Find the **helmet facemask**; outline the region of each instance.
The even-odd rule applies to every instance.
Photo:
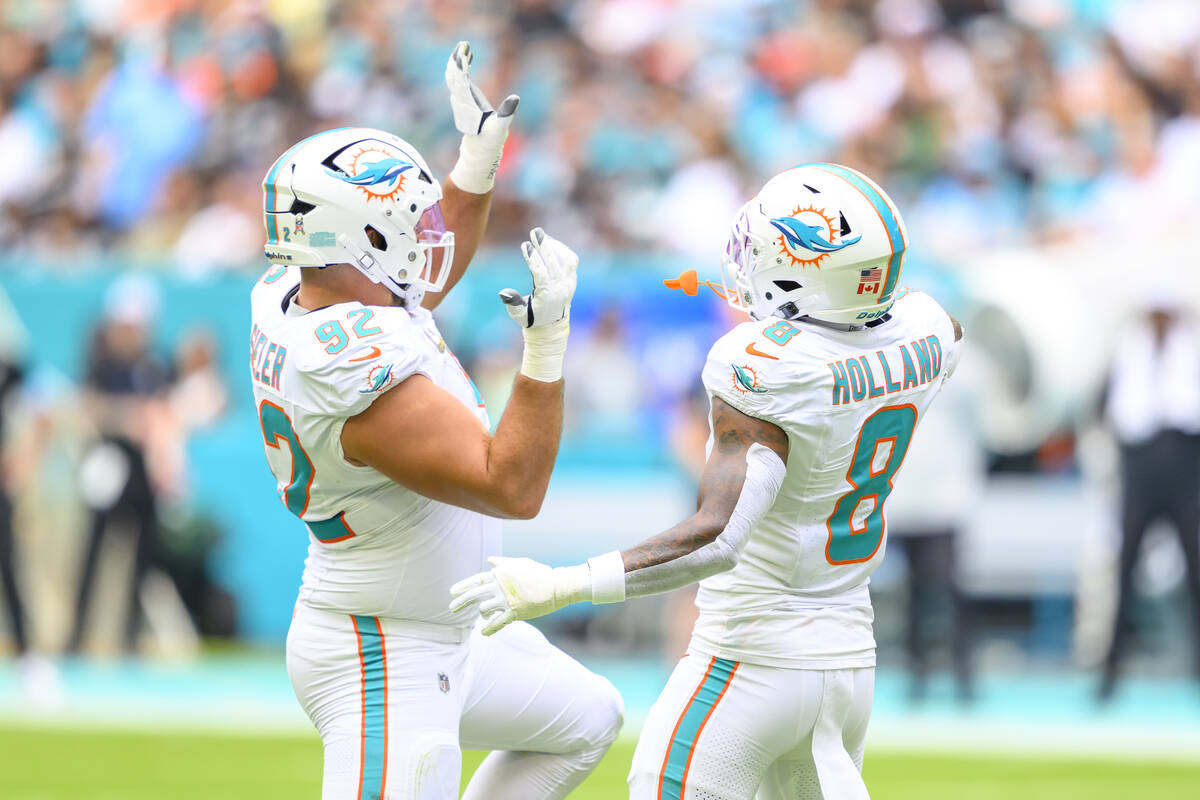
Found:
[[[722,277],[726,300],[730,306],[756,319],[764,319],[771,316],[794,319],[821,307],[825,296],[817,287],[807,286],[799,280],[801,275],[782,266],[769,263],[773,250],[770,241],[751,232],[751,214],[763,214],[755,198],[742,207],[735,219],[721,262]]]

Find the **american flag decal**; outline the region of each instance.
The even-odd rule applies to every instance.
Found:
[[[857,290],[857,294],[872,293],[877,293],[880,288],[880,284],[882,280],[882,270],[878,268],[861,270],[860,275],[860,281]]]

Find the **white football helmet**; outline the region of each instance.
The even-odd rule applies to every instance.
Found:
[[[445,286],[453,259],[454,235],[446,230],[440,209],[441,189],[416,149],[401,138],[381,130],[365,128],[340,128],[319,133],[294,145],[275,161],[264,178],[265,255],[272,263],[313,267],[351,263],[375,282],[386,286],[410,307],[418,306],[426,291],[437,292]]]
[[[768,181],[761,191],[738,211],[721,265],[726,299],[732,306],[758,319],[770,317],[796,318],[804,316],[839,325],[861,326],[886,314],[891,307],[905,257],[907,232],[898,209],[878,185],[857,171],[837,164],[815,163],[791,168]]]

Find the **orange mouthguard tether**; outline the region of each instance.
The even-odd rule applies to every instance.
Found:
[[[700,285],[706,286],[724,300],[726,293],[723,287],[714,286],[710,281],[698,281],[697,273],[695,269],[683,271],[678,278],[663,280],[664,286],[669,289],[676,289],[681,290],[688,296],[696,296]]]

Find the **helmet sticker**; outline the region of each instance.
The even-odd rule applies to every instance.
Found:
[[[406,178],[404,173],[413,168],[414,164],[403,158],[398,157],[394,150],[380,143],[365,145],[354,152],[343,172],[330,170],[330,174],[361,189],[367,197],[368,201],[375,199],[381,200],[392,199],[403,189]]]
[[[783,255],[789,257],[794,266],[820,266],[820,262],[830,254],[857,243],[861,235],[835,243],[834,238],[841,238],[841,225],[831,216],[813,206],[803,208],[797,207],[790,216],[778,217],[770,220],[770,224],[781,233],[777,239]]]
[[[882,270],[878,267],[860,270],[860,278],[857,289],[857,294],[877,294],[880,289],[882,278]]]

